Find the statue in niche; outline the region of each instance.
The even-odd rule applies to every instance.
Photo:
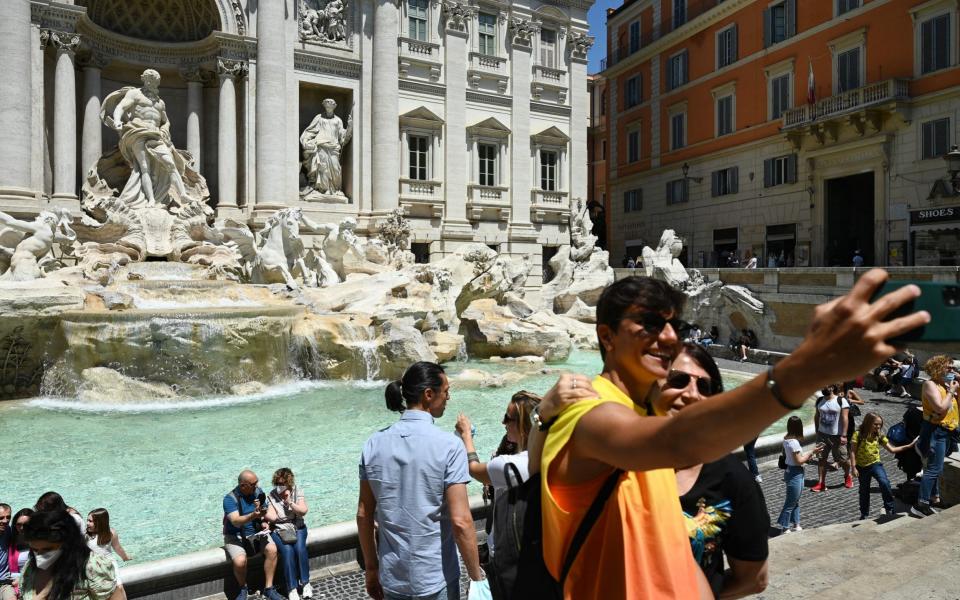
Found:
[[[0,211],[0,280],[19,281],[31,281],[45,276],[43,269],[50,260],[50,254],[55,243],[71,243],[76,240],[76,235],[70,224],[72,217],[69,210],[61,208],[43,211],[32,221],[19,220]]]
[[[304,160],[302,164],[308,184],[301,189],[301,197],[306,200],[345,202],[349,201],[342,189],[341,150],[350,141],[353,132],[352,111],[346,124],[334,113],[338,103],[329,98],[322,102],[323,112],[316,116],[300,137]]]
[[[300,24],[300,36],[302,40],[326,43],[333,43],[338,44],[346,41],[346,6],[344,0],[328,0],[324,3],[320,0],[300,0],[299,4]]]

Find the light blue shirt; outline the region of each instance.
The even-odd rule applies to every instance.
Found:
[[[424,596],[437,593],[460,578],[459,561],[448,511],[444,503],[444,494],[447,487],[454,484],[468,483],[470,479],[464,445],[451,433],[442,431],[433,425],[433,418],[426,411],[406,410],[396,424],[374,434],[365,443],[359,467],[359,478],[369,482],[377,502],[375,518],[378,525],[378,551],[380,563],[380,582],[384,590],[394,595]]]

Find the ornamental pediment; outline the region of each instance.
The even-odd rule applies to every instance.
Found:
[[[485,137],[504,138],[508,137],[511,132],[509,128],[494,117],[490,117],[472,125],[467,127],[467,132],[472,135],[479,137]]]

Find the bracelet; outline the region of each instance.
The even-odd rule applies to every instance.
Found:
[[[765,385],[766,387],[777,402],[783,407],[791,411],[796,410],[802,407],[802,402],[800,406],[793,406],[785,401],[778,383],[774,378],[774,366],[771,366],[766,373],[766,380]]]
[[[477,452],[468,452],[467,455],[468,463],[480,462]]]

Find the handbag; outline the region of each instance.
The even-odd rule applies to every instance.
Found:
[[[297,543],[298,539],[297,531],[294,529],[283,528],[275,530],[283,543],[288,545]]]
[[[784,470],[787,468],[785,451],[782,448],[778,458],[778,468]]]

